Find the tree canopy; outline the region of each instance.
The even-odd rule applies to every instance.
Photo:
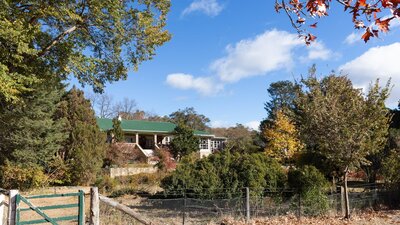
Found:
[[[344,178],[346,208],[346,217],[350,216],[349,211],[347,189],[347,174],[351,168],[358,168],[364,164],[368,164],[367,156],[375,152],[384,147],[388,130],[390,117],[388,111],[383,102],[388,98],[390,87],[389,82],[385,87],[381,88],[378,82],[371,86],[368,92],[365,96],[360,89],[354,88],[350,80],[345,76],[339,76],[331,75],[319,80],[312,76],[307,79],[302,80],[303,90],[299,95],[296,105],[298,112],[298,122],[302,139],[309,149],[318,149],[325,157],[336,165],[344,173]]]
[[[198,137],[194,135],[193,130],[185,125],[180,123],[176,127],[174,131],[174,137],[171,142],[170,144],[171,152],[175,159],[180,159],[184,156],[191,154],[191,153],[199,151],[199,145],[200,141]]]
[[[266,128],[264,132],[265,139],[267,140],[265,151],[267,155],[276,159],[279,161],[283,162],[287,161],[290,162],[294,155],[302,150],[303,145],[299,139],[299,134],[293,122],[280,110],[276,114],[275,119],[270,127]]]
[[[89,84],[97,91],[102,91],[105,83],[127,78],[128,67],[138,68],[141,62],[152,59],[155,54],[155,49],[170,39],[170,34],[164,29],[166,24],[166,17],[170,7],[170,0],[122,1],[118,0],[104,1],[99,0],[89,1],[40,1],[36,0],[27,2],[5,1],[0,2],[0,64],[0,80],[2,84],[0,88],[0,98],[9,101],[18,101],[22,93],[33,90],[32,83],[43,82],[54,77],[64,79],[72,73],[82,85]]]
[[[178,124],[184,124],[188,127],[195,130],[206,130],[210,128],[206,125],[210,122],[210,119],[205,116],[201,114],[198,114],[194,108],[190,107],[191,108],[186,108],[182,110],[181,109],[177,111],[170,114],[169,117],[171,121],[172,122]]]

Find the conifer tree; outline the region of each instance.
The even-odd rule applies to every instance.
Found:
[[[59,151],[59,155],[68,167],[68,174],[71,184],[87,185],[93,182],[102,165],[105,154],[106,144],[106,139],[105,134],[101,132],[97,124],[95,116],[89,100],[85,99],[83,92],[74,88],[67,92],[64,96],[60,105],[59,112],[59,116],[67,120],[64,131],[70,135],[63,144],[63,148]]]
[[[49,167],[66,136],[62,131],[65,121],[55,118],[55,114],[57,106],[64,91],[63,86],[58,82],[53,82],[49,82],[45,85],[35,85],[35,91],[23,96],[24,104],[11,104],[6,101],[0,101],[0,161],[1,170],[14,171],[12,176],[19,177],[18,171],[26,173],[28,168],[34,174],[44,173]],[[22,187],[20,183],[25,183],[24,188],[28,188],[33,184],[29,181],[21,180],[15,183],[14,188]],[[3,186],[13,177],[7,176],[3,176],[2,180]],[[44,182],[43,177],[35,182],[36,186]]]
[[[125,138],[124,137],[123,131],[121,126],[121,122],[118,118],[114,118],[112,121],[113,126],[112,124],[113,130],[112,128],[111,133],[113,137],[113,142],[120,142],[124,141]]]

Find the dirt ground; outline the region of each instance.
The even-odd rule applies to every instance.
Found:
[[[344,225],[342,224],[351,225],[389,225],[393,224],[400,225],[400,210],[388,210],[390,211],[367,212],[357,215],[353,215],[350,220],[346,220],[340,217],[316,217],[306,218],[304,217],[299,220],[296,216],[283,216],[252,220],[249,224],[254,225],[295,225],[299,224],[304,225]],[[230,218],[226,218],[219,223],[212,225],[247,225],[244,220],[238,221]]]

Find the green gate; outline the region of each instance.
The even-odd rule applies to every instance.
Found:
[[[50,223],[54,225],[58,225],[57,221],[76,221],[80,225],[84,225],[84,193],[81,189],[78,193],[55,194],[45,195],[40,195],[24,197],[18,193],[16,196],[16,225],[35,224],[46,223]],[[62,197],[78,197],[78,203],[72,204],[65,204],[53,205],[37,207],[32,204],[29,200],[34,199],[59,198]],[[67,208],[77,208],[77,215],[51,218],[45,212],[46,210],[61,209],[65,209]],[[25,211],[29,211],[31,210],[35,212],[40,215],[44,219],[26,220],[21,222],[21,212]],[[21,201],[30,207],[27,208],[21,208],[20,205]]]

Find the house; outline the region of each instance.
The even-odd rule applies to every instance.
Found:
[[[121,127],[124,133],[125,139],[125,145],[130,145],[140,151],[149,163],[154,155],[154,150],[161,148],[159,147],[167,146],[174,137],[174,130],[176,126],[174,123],[166,122],[161,122],[138,120],[125,120],[118,118],[121,122]],[[227,139],[223,137],[218,137],[206,131],[195,130],[194,134],[200,138],[200,143],[199,145],[200,149],[199,154],[201,158],[209,155],[214,151],[222,149]],[[108,131],[112,129],[113,127],[112,119],[98,118],[97,123],[101,130]]]

